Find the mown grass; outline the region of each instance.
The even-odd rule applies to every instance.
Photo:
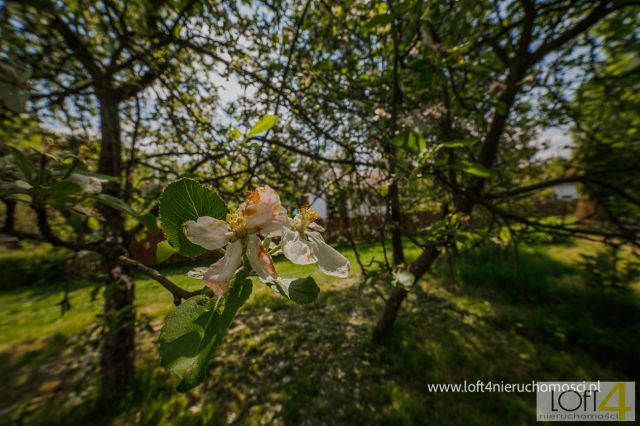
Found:
[[[599,292],[583,286],[578,261],[580,253],[593,250],[591,246],[568,244],[521,246],[518,255],[488,247],[461,256],[452,267],[445,261],[410,294],[391,338],[382,345],[371,344],[370,332],[382,305],[371,288],[360,289],[356,271],[348,280],[335,280],[318,274],[313,267],[296,267],[284,262],[276,262],[280,274],[299,277],[312,272],[323,291],[317,303],[303,306],[289,304],[257,282],[250,300],[240,313],[213,363],[204,385],[184,394],[174,393],[175,379],[159,366],[155,340],[164,315],[173,310],[171,297],[157,284],[141,277],[135,282],[139,321],[136,387],[128,400],[114,411],[97,406],[95,389],[97,384],[97,320],[103,297],[90,298],[95,284],[84,279],[70,282],[72,310],[61,317],[58,303],[62,296],[59,284],[0,292],[0,378],[5,384],[0,392],[0,422],[34,424],[361,424],[535,424],[535,396],[531,394],[480,394],[428,393],[426,383],[488,382],[528,383],[532,380],[631,380],[640,373],[637,362],[640,346],[637,286],[627,293]],[[185,287],[196,289],[199,283],[184,276],[187,267],[165,269],[166,274]],[[362,245],[364,261],[382,257],[380,246]],[[408,258],[418,255],[412,248]]]

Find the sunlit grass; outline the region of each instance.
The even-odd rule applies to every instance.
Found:
[[[101,282],[84,279],[68,279],[69,297],[73,309],[62,316],[59,304],[63,297],[63,282],[58,282],[0,292],[0,351],[17,342],[59,334],[68,336],[81,331],[87,324],[96,321],[103,304],[102,290],[96,290],[96,286],[101,287]],[[161,285],[143,275],[137,275],[136,280],[135,297],[138,311],[153,318],[163,317],[173,309],[173,297]],[[310,275],[314,277],[322,290],[339,289],[345,282],[320,273],[314,265],[303,266],[295,265],[285,260],[280,256],[275,261],[277,271],[283,276],[294,278]],[[202,282],[185,276],[190,266],[162,268],[163,273],[177,284],[190,290],[196,290],[202,287]],[[272,299],[274,304],[285,302],[277,294],[256,280],[253,293],[249,303],[259,301],[262,305]],[[372,244],[361,247],[363,260],[366,264],[373,258],[382,261],[383,255],[379,245]],[[352,262],[351,278],[356,277],[361,274],[352,251],[345,247],[343,251]],[[417,257],[417,249],[409,250],[408,256]]]

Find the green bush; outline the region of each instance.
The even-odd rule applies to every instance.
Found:
[[[59,279],[64,276],[64,254],[62,250],[56,249],[46,244],[38,244],[22,243],[20,249],[0,251],[0,290],[6,290],[26,286],[36,285],[44,283],[49,283]]]

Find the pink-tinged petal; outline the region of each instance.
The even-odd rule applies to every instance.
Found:
[[[344,278],[348,276],[350,265],[348,259],[332,247],[325,243],[321,235],[316,232],[306,232],[306,235],[309,239],[309,244],[316,259],[318,268],[325,274]]]
[[[316,262],[316,259],[308,242],[303,239],[298,231],[292,229],[285,226],[282,231],[282,236],[281,247],[286,258],[295,264],[302,265],[311,264]]]
[[[261,226],[258,229],[261,234],[266,237],[279,237],[282,235],[283,229],[288,223],[287,211],[281,207],[279,213],[273,218],[271,222]]]
[[[268,186],[258,188],[254,191],[248,193],[246,204],[244,206],[244,212],[246,216],[248,229],[257,229],[273,223],[284,223],[286,219],[286,211],[282,208],[279,196],[273,189]]]
[[[238,240],[227,244],[225,255],[215,263],[211,265],[204,275],[203,279],[207,286],[211,288],[216,296],[221,296],[227,291],[230,281],[241,264],[242,258],[242,241]]]
[[[250,235],[247,239],[247,246],[246,255],[251,267],[257,274],[260,279],[265,282],[276,278],[277,274],[271,257],[267,252],[262,244],[262,242],[256,235]]]
[[[210,250],[215,250],[224,247],[228,242],[232,235],[230,228],[226,222],[208,216],[198,217],[197,221],[190,220],[183,224],[183,231],[188,240],[195,244]]]

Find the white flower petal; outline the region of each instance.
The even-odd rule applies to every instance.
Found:
[[[242,260],[242,241],[238,240],[228,244],[226,248],[226,252],[224,256],[215,263],[211,265],[204,275],[203,278],[207,286],[211,288],[216,296],[221,296],[227,291],[229,282],[233,277],[236,271],[240,265]]]
[[[247,247],[246,254],[249,262],[252,268],[258,275],[261,280],[266,282],[277,277],[277,274],[271,257],[264,248],[260,239],[254,235],[247,236]]]
[[[317,260],[317,265],[324,274],[345,278],[349,275],[349,263],[348,259],[332,247],[325,243],[321,235],[316,232],[306,232],[305,234],[309,239],[309,244]]]
[[[318,232],[324,232],[325,230],[323,227],[315,222],[311,222],[308,226],[308,229]]]
[[[414,285],[415,281],[415,275],[408,270],[398,270],[393,273],[393,277],[394,283],[403,287],[406,289],[410,289]]]
[[[224,247],[228,242],[232,234],[228,225],[226,222],[207,216],[202,216],[195,221],[191,220],[184,223],[183,228],[184,233],[188,240],[195,244],[210,250],[215,250]]]
[[[203,279],[205,274],[208,270],[210,268],[204,267],[196,267],[188,271],[186,275],[191,278],[198,279]]]
[[[107,181],[91,176],[74,173],[69,176],[68,180],[77,184],[82,188],[82,192],[92,195],[99,194],[102,190],[102,183]]]
[[[281,247],[286,258],[295,264],[302,265],[311,264],[316,262],[316,258],[313,255],[312,250],[308,242],[303,239],[298,231],[285,227],[282,231],[282,236]]]

